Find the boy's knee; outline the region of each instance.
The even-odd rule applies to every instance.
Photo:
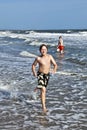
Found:
[[[44,87],[42,87],[42,92],[45,93],[46,92],[46,88]]]

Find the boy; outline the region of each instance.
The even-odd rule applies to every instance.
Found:
[[[32,71],[34,76],[38,78],[38,87],[37,85],[36,90],[39,89],[40,89],[41,93],[41,98],[42,108],[45,113],[47,111],[45,101],[46,103],[46,88],[48,84],[50,74],[49,76],[49,74],[51,66],[52,63],[53,67],[52,73],[55,73],[57,69],[57,65],[54,59],[51,55],[47,54],[48,49],[46,45],[44,44],[42,44],[39,49],[41,54],[41,55],[37,57],[34,61],[32,65]],[[36,70],[35,70],[37,63],[39,66],[38,71],[36,74]]]

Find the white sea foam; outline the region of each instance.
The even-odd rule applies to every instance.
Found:
[[[1,90],[5,90],[9,91],[13,90],[16,83],[15,81],[11,81],[10,84],[6,83],[2,83],[4,82],[1,80],[0,81],[0,88]]]
[[[53,33],[39,32],[29,31],[26,33],[19,33],[8,31],[0,31],[0,37],[6,37],[15,38],[22,39],[26,42],[29,42],[31,46],[32,45],[40,45],[40,41],[38,41],[40,38],[45,39],[47,39],[48,43],[50,38],[53,39],[55,39],[56,43],[55,41],[54,45],[57,45],[58,38],[61,34],[62,35],[64,40],[64,44],[66,45],[70,44],[69,45],[72,43],[68,42],[67,41],[68,40],[69,40],[73,41],[78,42],[78,46],[79,45],[79,41],[84,40],[82,41],[87,40],[87,32],[85,31],[86,32],[81,32],[77,33],[79,32],[73,33]],[[50,44],[51,47],[53,44]],[[46,44],[48,44],[47,41]],[[76,45],[75,43],[74,46]],[[86,44],[85,42],[84,44]],[[65,40],[66,38],[66,41]],[[83,45],[83,42],[82,43]]]
[[[26,51],[24,51],[20,52],[21,57],[22,56],[31,57],[38,57],[34,54],[30,53]]]
[[[82,78],[87,78],[87,74],[78,73],[72,72],[70,72],[66,71],[68,72],[63,71],[59,71],[54,74],[56,74],[68,76],[72,76]],[[79,87],[81,85],[80,81],[79,83]]]
[[[0,89],[3,90],[9,90],[10,86],[8,85],[0,84]]]
[[[77,75],[77,73],[69,72],[62,71],[58,71],[57,73],[56,71],[56,74],[65,75],[74,75],[72,76]]]

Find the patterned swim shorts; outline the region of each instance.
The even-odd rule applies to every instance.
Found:
[[[48,72],[48,74],[44,74],[44,73],[38,71],[37,74],[38,81],[38,85],[37,88],[47,87],[50,75]]]

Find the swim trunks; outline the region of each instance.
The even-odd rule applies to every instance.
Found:
[[[44,73],[38,71],[37,74],[38,81],[38,85],[37,88],[47,87],[50,75],[48,72],[48,74],[44,74]]]
[[[64,46],[60,46],[62,45],[58,46],[59,47],[57,48],[61,50],[59,51],[64,50]]]

